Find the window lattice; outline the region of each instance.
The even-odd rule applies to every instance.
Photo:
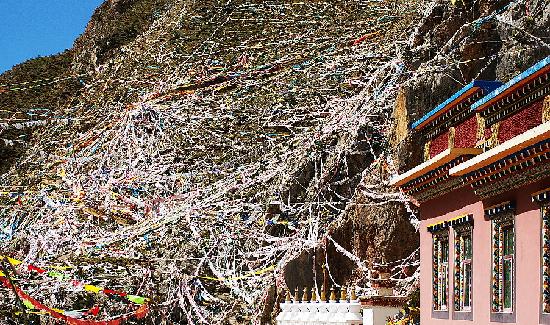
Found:
[[[448,232],[447,231],[433,235],[433,310],[447,310],[448,302],[448,288],[449,278],[448,280],[449,268],[448,260],[449,254],[449,249]]]
[[[542,226],[542,283],[542,309],[544,313],[550,313],[550,205],[541,206]]]
[[[515,247],[515,238],[513,213],[507,212],[492,219],[492,262],[493,266],[492,273],[492,312],[511,312],[513,307],[514,287],[514,269]]]
[[[454,241],[455,256],[454,263],[454,307],[456,311],[470,311],[472,304],[472,271],[473,273],[472,264],[472,228],[471,224],[465,224],[465,225],[454,227],[455,232]]]

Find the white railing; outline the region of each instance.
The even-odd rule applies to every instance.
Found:
[[[338,324],[359,325],[363,325],[363,318],[361,309],[361,305],[358,301],[344,302],[292,302],[281,303],[281,313],[276,317],[277,325],[321,325]]]

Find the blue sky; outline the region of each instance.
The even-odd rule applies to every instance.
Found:
[[[61,52],[71,47],[76,37],[82,33],[95,9],[101,4],[104,0],[0,0],[0,73],[9,70],[12,66],[38,56],[45,56]]]

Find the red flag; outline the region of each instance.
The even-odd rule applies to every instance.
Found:
[[[123,297],[127,295],[126,293],[109,289],[103,289],[103,293],[106,294],[113,295],[117,295]]]
[[[33,271],[37,272],[41,274],[45,272],[46,272],[46,271],[40,268],[33,265],[28,265],[28,269],[29,271]]]
[[[91,308],[88,312],[93,315],[96,316],[98,315],[99,311],[99,306],[95,306]]]

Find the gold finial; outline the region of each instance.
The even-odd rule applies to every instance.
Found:
[[[351,299],[352,301],[356,301],[357,299],[355,288],[355,286],[352,286],[351,295]]]
[[[331,287],[330,292],[330,301],[336,301],[336,296],[334,287]]]
[[[340,302],[345,302],[347,299],[347,288],[344,286],[342,286],[340,290]]]
[[[308,296],[307,298],[308,292],[308,291],[307,287],[304,287],[303,291],[302,302],[308,302]]]
[[[285,302],[290,303],[291,301],[290,289],[287,289],[286,291],[286,295]]]
[[[327,299],[326,294],[326,290],[324,284],[321,288],[321,300],[322,302],[326,302]]]
[[[294,293],[294,301],[295,303],[299,303],[300,302],[299,295],[299,290],[297,286]]]
[[[312,288],[311,291],[311,300],[312,302],[316,302],[317,300],[316,292],[316,288]]]

